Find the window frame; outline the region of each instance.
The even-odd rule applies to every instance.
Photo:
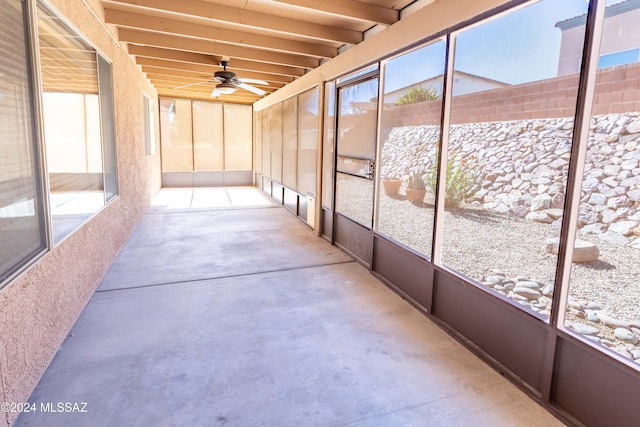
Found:
[[[153,107],[154,103],[152,99],[145,93],[143,93],[143,111],[145,148],[145,157],[156,156],[155,131],[155,116]]]
[[[32,14],[30,26],[31,37],[33,42],[32,62],[37,74],[37,104],[39,108],[39,141],[46,204],[47,208],[48,238],[50,242],[49,250],[52,249],[71,236],[79,229],[88,223],[114,200],[119,199],[119,188],[117,154],[117,142],[115,122],[115,99],[112,66],[113,61],[99,48],[62,13],[47,0],[28,0],[31,5]],[[65,30],[81,39],[83,43],[91,48],[96,58],[97,89],[99,122],[101,159],[102,165],[103,205],[94,211],[82,222],[74,226],[72,230],[61,236],[57,241],[54,237],[52,207],[50,199],[51,189],[47,159],[46,139],[44,123],[44,110],[43,93],[38,24],[38,10],[39,6],[58,20]],[[111,154],[115,187],[115,192],[111,197],[107,197],[106,184],[106,172],[105,153]],[[112,151],[107,153],[105,143],[105,132],[110,135]],[[99,65],[101,62],[107,66],[108,72],[102,71],[103,78],[100,77]]]
[[[41,80],[39,62],[39,54],[37,36],[37,1],[21,1],[22,23],[24,30],[25,65],[27,72],[26,81],[31,115],[27,119],[31,134],[29,144],[33,152],[33,159],[37,222],[39,226],[40,239],[41,243],[39,248],[26,255],[5,272],[0,274],[0,291],[6,287],[14,280],[37,262],[53,248],[48,190],[48,179],[46,171],[46,160],[43,142],[43,133],[41,87]]]

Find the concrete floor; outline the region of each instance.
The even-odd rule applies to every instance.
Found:
[[[163,189],[94,295],[32,395],[31,403],[86,402],[86,413],[25,413],[16,421],[15,426],[371,426],[553,426],[561,423],[369,274],[367,270],[317,236],[304,223],[251,188],[189,190]]]

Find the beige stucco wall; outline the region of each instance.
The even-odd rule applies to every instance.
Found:
[[[156,92],[133,62],[90,11],[82,0],[52,0],[51,4],[102,53],[112,61],[120,196],[21,275],[0,291],[0,329],[2,336],[0,347],[0,399],[10,402],[25,402],[85,305],[160,187],[160,154],[149,157],[144,156],[143,91],[158,105]],[[0,426],[9,425],[18,414],[9,414],[0,417]],[[156,125],[156,140],[159,133]]]
[[[640,8],[623,13],[605,18],[603,26],[602,40],[599,53],[600,56],[632,49],[640,47],[637,42],[640,38],[640,27],[637,22],[640,22]],[[584,38],[584,26],[579,26],[563,31],[562,36],[558,75],[564,75],[578,73],[580,67],[582,50],[581,48]]]

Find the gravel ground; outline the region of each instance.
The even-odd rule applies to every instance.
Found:
[[[553,284],[557,260],[557,256],[546,252],[545,240],[559,236],[560,229],[552,225],[537,223],[511,216],[486,211],[479,207],[445,211],[442,260],[444,265],[473,279],[481,282],[497,271],[510,278],[524,277],[546,284]],[[569,289],[570,306],[600,308],[610,317],[624,321],[640,324],[640,269],[637,249],[619,246],[601,241],[596,237],[579,235],[579,239],[592,241],[600,250],[599,261],[581,264],[573,263]],[[378,231],[422,253],[430,254],[433,215],[433,207],[427,204],[421,206],[408,202],[403,196],[393,197],[381,195],[378,219]],[[640,349],[636,346],[616,340],[613,329],[597,321],[590,321],[585,318],[584,311],[570,308],[566,318],[567,323],[577,322],[595,327],[601,331],[600,337],[612,342],[611,348],[628,356],[628,351]]]
[[[508,215],[487,211],[481,208],[470,207],[445,211],[442,259],[444,265],[480,283],[498,271],[508,278],[533,280],[547,286],[554,282],[557,256],[546,252],[546,239],[560,236],[560,229],[553,225],[538,223]],[[601,250],[598,261],[572,265],[569,289],[569,305],[565,321],[568,326],[575,322],[597,328],[600,332],[597,337],[605,340],[599,342],[628,357],[633,357],[631,351],[637,352],[635,358],[640,364],[640,344],[635,345],[615,338],[614,327],[606,326],[601,318],[589,318],[588,311],[595,311],[622,322],[631,323],[640,330],[640,272],[638,250],[605,242],[592,235],[579,235],[579,239],[592,241]],[[381,194],[376,229],[381,233],[423,254],[430,254],[434,211],[431,204],[412,204],[402,195],[391,197]],[[362,223],[371,224],[372,181],[344,176],[339,186],[337,211]],[[545,316],[545,307],[551,300],[544,295],[540,300],[531,302],[540,305],[534,309]]]

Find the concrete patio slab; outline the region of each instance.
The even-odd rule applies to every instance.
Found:
[[[15,426],[349,426],[557,426],[561,423],[493,369],[485,364],[357,264],[315,235],[307,226],[281,208],[233,210],[147,213],[102,285],[84,311],[28,401],[36,404],[79,403],[86,412],[26,412],[17,419]],[[225,260],[228,270],[213,262],[212,253]]]
[[[349,257],[338,249],[317,238],[306,225],[282,209],[262,209],[193,211],[188,214],[172,212],[153,213],[145,216],[133,234],[128,244],[119,255],[100,286],[100,290],[117,289],[266,272],[350,261]]]

